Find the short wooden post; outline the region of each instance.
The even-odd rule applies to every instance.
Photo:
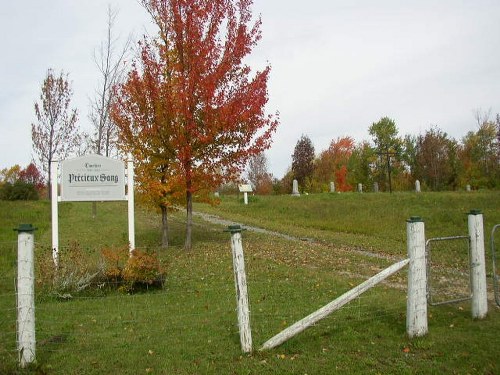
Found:
[[[407,333],[409,337],[417,337],[422,336],[428,333],[427,304],[427,276],[425,250],[425,228],[424,223],[420,217],[415,216],[407,220],[407,250],[410,261],[409,265],[408,278],[407,320],[406,321]]]
[[[481,210],[471,210],[468,216],[468,227],[470,239],[470,257],[471,275],[472,297],[472,317],[475,319],[481,319],[486,317],[488,311],[487,300],[487,286],[486,281],[485,258],[483,216]]]
[[[19,228],[15,229],[18,233],[18,263],[17,286],[17,324],[18,336],[17,347],[20,366],[23,368],[34,362],[36,349],[35,328],[34,280],[34,229],[31,224],[21,224]]]
[[[236,292],[238,321],[241,347],[243,352],[247,353],[252,351],[252,339],[250,325],[249,306],[245,268],[241,234],[242,228],[238,225],[229,225],[228,230],[231,234],[231,243]]]

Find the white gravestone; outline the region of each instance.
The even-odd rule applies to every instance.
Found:
[[[335,184],[334,182],[330,182],[330,193],[334,193],[335,191]]]
[[[293,181],[292,194],[294,196],[300,196],[300,194],[298,188],[298,182],[295,178]]]

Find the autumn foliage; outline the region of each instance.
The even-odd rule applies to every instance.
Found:
[[[163,207],[182,202],[187,207],[186,249],[191,247],[191,219],[193,193],[206,198],[211,190],[239,175],[249,157],[270,147],[272,135],[278,124],[277,115],[266,115],[265,106],[268,100],[267,86],[270,70],[269,66],[255,73],[244,63],[244,59],[260,39],[260,19],[252,21],[251,0],[143,0],[142,4],[159,30],[156,38],[145,38],[139,43],[140,52],[125,83],[116,87],[116,100],[111,114],[119,129],[122,148],[133,153],[137,164],[137,173],[140,183],[154,202]]]
[[[354,140],[349,137],[343,137],[332,141],[327,149],[320,153],[320,155],[315,164],[314,178],[326,186],[331,180],[335,182],[336,191],[349,191],[353,188],[348,182],[348,164],[355,146]]]
[[[18,165],[0,170],[0,199],[5,200],[37,200],[43,191],[45,186],[43,176],[34,164],[30,163],[24,170]]]

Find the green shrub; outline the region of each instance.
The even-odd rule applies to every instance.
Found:
[[[13,183],[7,182],[3,183],[0,187],[0,199],[3,200],[39,200],[39,192],[34,184],[25,182],[21,180],[18,180]]]

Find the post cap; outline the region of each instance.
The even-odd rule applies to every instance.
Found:
[[[407,222],[410,223],[423,222],[423,219],[419,216],[411,216],[408,220],[407,218]]]
[[[478,215],[482,214],[482,211],[478,209],[471,209],[469,213],[467,214],[472,215]]]
[[[32,232],[38,229],[38,228],[32,226],[32,224],[20,224],[18,228],[15,228],[12,230],[17,231],[20,233],[23,232]]]
[[[229,225],[227,229],[223,231],[228,232],[232,233],[239,233],[246,229],[243,228],[239,225]]]

